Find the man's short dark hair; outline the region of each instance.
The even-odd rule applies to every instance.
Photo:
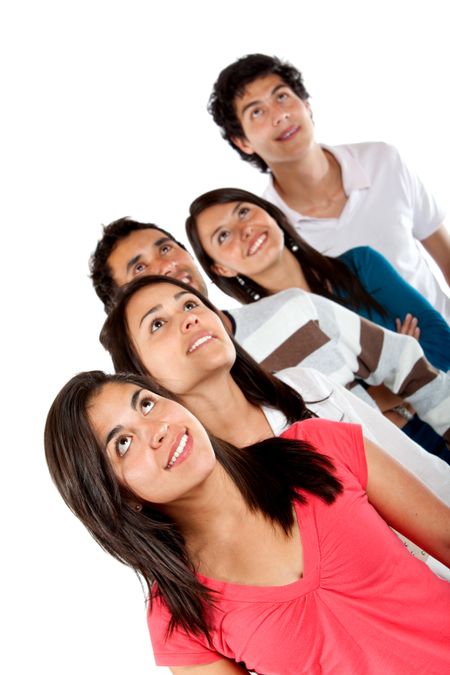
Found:
[[[118,287],[113,278],[111,269],[107,261],[112,252],[120,240],[124,239],[134,231],[149,229],[157,230],[161,232],[183,249],[186,250],[184,246],[174,238],[171,234],[160,227],[152,223],[143,223],[133,220],[128,217],[124,217],[114,221],[108,225],[103,227],[103,236],[98,242],[96,248],[89,261],[90,277],[93,283],[95,291],[103,303],[105,312],[109,313],[114,305],[115,297],[118,291]]]
[[[267,172],[269,168],[262,158],[255,153],[250,155],[239,149],[232,141],[232,137],[245,138],[244,132],[236,113],[235,98],[243,95],[247,85],[255,80],[273,74],[278,75],[292,90],[301,100],[307,100],[309,95],[303,83],[302,75],[294,66],[275,57],[271,57],[263,54],[250,54],[239,59],[221,71],[217,80],[214,85],[208,104],[208,110],[216,123],[221,129],[222,135],[240,155],[242,159],[251,163],[263,172]]]

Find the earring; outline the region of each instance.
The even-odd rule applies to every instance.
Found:
[[[299,247],[295,242],[289,235],[285,234],[285,245],[293,252],[299,251]]]
[[[260,294],[253,289],[243,278],[238,275],[237,274],[235,278],[238,283],[252,300],[252,301],[256,301],[260,299]]]

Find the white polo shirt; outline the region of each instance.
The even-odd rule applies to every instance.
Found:
[[[305,216],[291,209],[281,198],[274,187],[272,176],[264,194],[265,198],[279,207],[299,233],[308,243],[326,255],[337,256],[354,247],[368,245],[382,253],[408,282],[428,299],[434,307],[450,322],[450,298],[439,285],[418,242],[433,234],[443,222],[445,215],[417,177],[405,164],[394,147],[383,143],[361,143],[357,144],[334,146],[321,146],[334,155],[341,167],[344,191],[348,198],[345,206],[339,218],[321,218]]]

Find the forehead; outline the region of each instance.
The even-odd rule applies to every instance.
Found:
[[[215,204],[203,210],[197,218],[197,224],[199,236],[210,234],[212,230],[213,230],[221,225],[225,225],[233,215],[244,202],[242,201],[235,201],[223,204]]]
[[[130,304],[135,298],[144,303],[155,300],[159,302],[166,300],[176,299],[176,296],[186,295],[190,292],[175,284],[168,282],[155,282],[141,288],[130,298]]]
[[[146,311],[154,307],[164,307],[189,295],[189,292],[174,284],[161,282],[163,283],[153,283],[138,290],[130,299],[127,305],[126,311],[127,319],[132,321],[139,317],[141,312]]]
[[[282,86],[289,87],[279,75],[272,74],[256,79],[246,85],[241,95],[237,95],[235,99],[235,105],[236,111],[239,115],[243,108],[254,102],[262,101],[264,99],[270,96],[275,88]]]
[[[119,422],[119,417],[129,408],[133,393],[139,389],[139,386],[128,383],[107,382],[91,399],[87,408],[87,412],[94,431],[100,441],[104,441],[105,431],[109,429]]]
[[[130,398],[135,389],[138,389],[139,387],[130,383],[112,382],[106,382],[95,394],[90,401],[88,408],[89,412],[95,409],[97,410],[105,408],[105,412],[114,404],[122,405],[131,399]]]

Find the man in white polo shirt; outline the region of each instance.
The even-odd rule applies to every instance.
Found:
[[[413,286],[429,300],[437,310],[450,320],[450,298],[437,281],[420,246],[419,241],[435,260],[450,284],[450,236],[443,224],[444,214],[416,176],[404,163],[394,147],[381,143],[364,143],[331,147],[318,144],[315,140],[311,109],[301,75],[294,67],[274,57],[255,54],[241,58],[221,72],[211,95],[209,109],[224,136],[243,158],[265,172],[270,171],[270,183],[263,195],[284,211],[292,224],[310,244],[325,254],[336,256],[356,246],[369,245],[381,252]]]

